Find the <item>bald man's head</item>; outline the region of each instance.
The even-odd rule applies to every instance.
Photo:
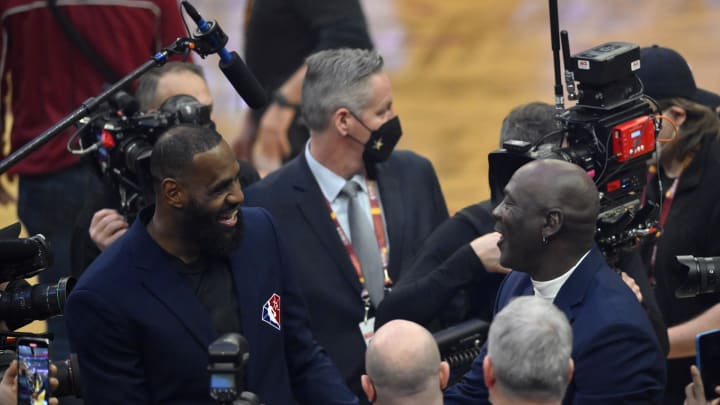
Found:
[[[516,181],[519,188],[527,190],[534,195],[537,202],[544,209],[561,208],[565,214],[565,225],[572,226],[578,225],[589,226],[594,229],[600,207],[597,189],[590,176],[577,165],[559,160],[546,159],[533,161],[519,168],[511,179]]]
[[[433,337],[426,329],[415,323],[403,320],[394,320],[381,327],[376,333],[369,345],[366,354],[366,366],[367,374],[372,381],[376,396],[382,399],[412,397],[428,393],[441,397],[441,386],[443,382],[439,380],[439,374],[443,368],[447,373],[447,364],[441,365],[440,353]],[[445,384],[448,379],[445,375]]]
[[[514,173],[504,190],[504,199],[493,212],[496,222],[496,229],[503,235],[498,244],[501,251],[500,264],[507,267],[526,272],[534,276],[551,276],[557,271],[566,271],[564,260],[576,260],[592,246],[599,209],[599,195],[591,178],[579,166],[559,160],[535,160],[523,166]]]

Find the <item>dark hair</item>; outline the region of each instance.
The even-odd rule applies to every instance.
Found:
[[[202,68],[200,66],[187,62],[168,62],[165,65],[151,69],[139,78],[137,88],[135,92],[135,96],[139,103],[141,112],[159,108],[161,104],[164,100],[157,100],[157,88],[160,78],[167,74],[172,73],[188,72],[196,75],[205,80]]]
[[[546,135],[556,132],[558,133],[543,139],[543,143],[553,143],[559,145],[562,140],[562,133],[558,132],[560,128],[555,118],[556,110],[554,106],[543,102],[532,102],[515,107],[505,118],[502,124],[500,136],[500,148],[504,142],[511,140],[519,140],[528,142],[534,144]]]
[[[183,179],[192,168],[193,157],[197,154],[211,150],[223,140],[222,136],[213,129],[194,125],[182,124],[172,127],[160,136],[153,147],[150,164],[150,170],[156,190],[161,181],[166,178]]]
[[[708,137],[717,139],[720,138],[720,120],[715,112],[706,106],[684,98],[670,98],[658,100],[658,105],[662,111],[675,105],[685,110],[686,116],[685,121],[678,130],[677,139],[663,147],[675,159],[682,162],[690,152],[696,150],[705,138]],[[663,125],[670,125],[666,123]]]

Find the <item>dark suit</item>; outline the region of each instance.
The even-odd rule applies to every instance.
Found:
[[[360,378],[364,368],[365,344],[358,326],[364,315],[363,305],[360,297],[361,285],[332,220],[324,197],[302,153],[282,168],[246,190],[246,205],[262,206],[270,211],[288,243],[297,273],[296,277],[309,307],[313,334],[327,351],[355,393],[361,393]],[[395,151],[387,161],[376,166],[376,174],[389,240],[390,253],[389,272],[392,279],[397,280],[400,274],[410,263],[414,254],[434,228],[448,217],[447,210],[434,169],[428,160],[408,151]]]
[[[575,373],[564,398],[563,404],[647,404],[656,402],[663,391],[666,380],[665,361],[656,337],[642,308],[631,291],[607,265],[598,249],[594,247],[561,288],[553,302],[564,312],[571,324],[573,333],[573,344],[572,357],[575,363]],[[462,382],[450,388],[445,394],[445,404],[478,404],[487,403],[488,392],[483,379],[482,363],[487,348],[483,348],[481,354],[476,358],[471,371],[465,375]],[[513,297],[532,294],[532,285],[529,275],[519,272],[512,272],[507,275],[499,291],[496,308],[500,311]]]
[[[125,235],[100,256],[82,276],[67,303],[65,315],[73,348],[78,352],[85,398],[89,404],[210,403],[207,346],[219,336],[206,311],[186,282],[181,278],[176,260],[160,248],[147,232],[141,218],[147,220],[149,212],[143,211]],[[263,209],[242,209],[246,237],[229,259],[242,325],[242,332],[249,342],[250,356],[246,368],[247,390],[257,393],[264,404],[284,405],[299,402],[307,404],[349,404],[357,402],[342,381],[336,368],[314,340],[308,327],[306,309],[292,277],[286,253],[270,217]],[[280,298],[279,326],[262,320],[263,308],[276,293]]]

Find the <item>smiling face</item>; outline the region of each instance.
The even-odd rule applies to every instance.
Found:
[[[188,197],[185,205],[180,209],[181,228],[186,240],[197,245],[201,252],[214,256],[225,256],[238,246],[243,233],[242,214],[239,208],[244,198],[239,181],[240,167],[232,151],[226,142],[220,142],[217,146],[205,152],[196,154],[193,159],[193,171],[184,182]]]
[[[537,182],[531,182],[522,167],[513,176],[504,190],[505,197],[492,213],[496,221],[496,230],[503,235],[497,245],[501,251],[500,264],[511,269],[530,273],[530,269],[537,267],[535,264],[539,261],[542,247],[542,230],[544,222],[544,214],[542,208],[536,201],[538,196],[535,192]]]

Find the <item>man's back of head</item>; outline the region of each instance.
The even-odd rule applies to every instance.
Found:
[[[550,302],[536,296],[522,296],[513,300],[497,314],[490,327],[487,344],[488,351],[483,363],[484,376],[486,384],[490,392],[490,400],[494,405],[511,404],[560,404],[573,373],[572,348],[572,329],[564,314]]]
[[[386,324],[379,329],[370,343],[366,353],[366,365],[367,375],[363,375],[362,380],[363,389],[373,403],[385,405],[400,404],[442,404],[442,390],[447,383],[449,372],[448,364],[441,361],[439,351],[431,334],[421,326],[413,322],[402,320],[395,320]]]

